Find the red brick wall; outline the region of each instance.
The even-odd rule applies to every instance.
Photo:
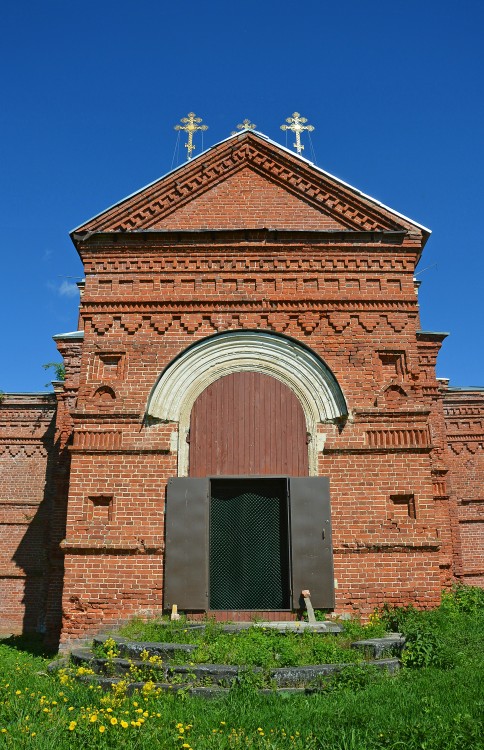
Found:
[[[302,202],[284,188],[277,185],[246,167],[222,182],[198,198],[195,204],[191,202],[157,223],[156,228],[179,230],[245,228],[251,229],[268,227],[267,220],[270,216],[270,228],[295,229],[344,229],[342,224],[330,216],[322,216],[320,210]]]
[[[48,526],[51,506],[50,499],[51,468],[49,461],[53,447],[53,420],[55,409],[55,398],[50,394],[5,394],[0,405],[0,632],[20,633],[44,628],[46,583]]]
[[[443,554],[446,518],[435,495],[434,471],[442,469],[443,454],[441,390],[435,376],[435,361],[442,336],[419,334],[418,304],[412,276],[420,244],[411,238],[388,242],[334,242],[320,238],[303,242],[289,233],[276,242],[264,231],[250,241],[228,234],[209,241],[205,235],[95,236],[79,245],[87,275],[81,310],[85,328],[74,429],[66,540],[62,543],[66,556],[63,639],[68,640],[137,612],[162,611],[164,510],[166,481],[177,472],[177,455],[171,452],[170,436],[178,427],[144,419],[149,395],[161,372],[179,354],[196,341],[226,329],[260,328],[295,337],[319,354],[335,374],[351,410],[346,425],[324,424],[320,429],[326,436],[324,451],[320,455],[320,474],[330,476],[337,587],[335,610],[367,613],[385,601],[430,606],[438,602],[442,583],[450,578]]]
[[[452,491],[452,500],[455,508],[456,524],[456,552],[455,573],[462,582],[471,585],[484,586],[484,389],[465,389],[449,388],[444,397],[444,406],[451,473]]]

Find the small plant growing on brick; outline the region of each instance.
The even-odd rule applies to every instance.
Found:
[[[55,376],[55,380],[60,381],[65,381],[66,374],[65,370],[65,366],[63,363],[53,362],[49,362],[51,363],[46,363],[42,365],[44,370],[48,370],[53,369]],[[46,387],[50,386],[50,382],[45,384]]]

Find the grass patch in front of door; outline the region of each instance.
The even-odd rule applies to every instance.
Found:
[[[180,655],[172,662],[178,664],[185,663],[200,664],[204,663],[269,668],[300,666],[319,664],[356,663],[364,660],[362,653],[350,647],[351,642],[360,638],[376,637],[383,635],[386,629],[383,623],[378,622],[365,626],[353,621],[347,625],[348,631],[340,634],[320,634],[305,630],[300,633],[288,632],[278,632],[269,628],[255,626],[233,633],[224,632],[221,625],[213,621],[208,621],[204,629],[197,630],[164,621],[146,623],[140,620],[134,620],[120,630],[120,634],[132,640],[165,642],[170,643],[191,643],[197,645],[197,649],[187,656]]]

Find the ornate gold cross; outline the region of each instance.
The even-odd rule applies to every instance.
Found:
[[[231,135],[233,135],[237,134],[237,131],[255,130],[256,126],[255,124],[250,122],[248,118],[244,119],[242,123],[240,123],[236,126],[237,130],[236,131],[232,131]]]
[[[300,116],[299,112],[294,112],[292,116],[286,119],[287,126],[284,124],[280,126],[281,130],[290,130],[295,133],[296,141],[293,145],[299,155],[305,147],[301,144],[301,132],[305,130],[310,132],[315,130],[312,125],[305,125],[307,119]]]
[[[187,132],[188,138],[188,142],[184,145],[187,149],[187,161],[192,159],[192,153],[195,148],[193,144],[193,137],[196,130],[205,131],[209,128],[205,125],[198,125],[202,122],[202,118],[196,116],[194,112],[189,112],[188,115],[180,120],[185,125],[177,125],[173,128],[176,130],[181,130]]]

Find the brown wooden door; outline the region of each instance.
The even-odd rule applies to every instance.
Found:
[[[237,372],[221,378],[209,386],[197,399],[192,409],[189,440],[190,444],[190,477],[243,475],[248,476],[275,475],[308,476],[308,456],[306,422],[302,407],[297,397],[289,388],[273,377],[255,372]]]

